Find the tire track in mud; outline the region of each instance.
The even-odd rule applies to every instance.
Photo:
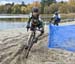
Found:
[[[0,61],[1,64],[12,64],[13,62],[16,62],[14,64],[17,63],[17,64],[23,64],[23,63],[20,63],[20,62],[23,62],[22,60],[24,59],[20,59],[21,58],[21,54],[22,52],[21,53],[18,53],[18,52],[24,44],[24,42],[27,43],[26,41],[27,41],[27,38],[26,37],[27,37],[27,35],[22,35],[23,36],[13,37],[13,38],[10,38],[10,40],[8,40],[8,38],[4,40],[3,40],[4,44],[2,44],[4,46],[4,48],[0,49],[1,52],[4,52],[4,54],[2,54],[0,55],[2,57],[0,58],[1,60]],[[16,49],[15,51],[13,49],[14,46]],[[8,53],[5,54],[6,50]],[[10,44],[9,47],[8,44]],[[43,37],[45,37],[44,35]],[[7,42],[5,42],[6,40]],[[11,45],[11,43],[13,44]],[[10,52],[8,52],[9,50]],[[19,63],[18,63],[19,60]],[[16,51],[16,50],[18,50]],[[47,36],[47,35],[46,35]],[[16,42],[16,43],[15,42]],[[5,45],[5,46],[4,46]],[[10,51],[11,50],[11,51]],[[23,55],[23,54],[22,54]],[[5,57],[5,58],[4,58]]]
[[[12,39],[7,39],[7,40],[3,42],[4,43],[0,45],[1,49],[0,47],[0,51],[3,51],[14,46],[16,46],[20,44],[22,44],[24,43],[20,41],[26,41],[27,37],[26,39],[26,35],[23,35],[16,38],[17,37],[13,37],[13,39],[11,38]]]
[[[16,49],[20,48],[18,46],[23,44],[26,43],[27,37],[26,39],[27,35],[23,35],[22,33],[22,36],[21,36],[10,38],[10,41],[9,38],[8,38],[4,40],[2,40],[6,43],[4,43],[0,46],[2,46],[2,48],[0,48],[0,53],[5,52],[3,51],[5,51],[6,54],[1,55],[1,53],[0,55],[0,63],[3,64],[4,63],[3,60],[4,62],[6,58],[2,59],[3,57],[7,57],[8,59],[12,59],[10,55],[10,53],[13,54],[17,51],[16,50],[12,53],[13,52],[6,53],[6,52],[10,51],[10,47],[12,51],[13,47],[17,48]],[[12,57],[14,57],[13,55]],[[6,42],[6,41],[7,41],[8,42]],[[6,61],[7,61],[7,60],[6,59]]]
[[[28,58],[26,61],[26,64],[45,64],[41,61],[46,60],[47,55],[46,57],[47,52],[46,54],[47,51],[48,53],[47,43],[48,39],[47,41],[48,34],[44,34],[44,35],[40,37],[38,42],[34,44],[34,45],[31,50]],[[44,58],[44,59],[43,60],[43,58]]]
[[[23,38],[28,35],[22,34],[14,37],[9,37],[2,40],[3,44],[5,45],[9,43],[15,42],[15,40],[18,41],[18,40]]]

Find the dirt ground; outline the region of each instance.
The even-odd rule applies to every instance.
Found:
[[[24,56],[25,50],[23,54],[22,50],[20,53],[16,53],[22,48],[23,45],[27,43],[28,35],[30,33],[25,33],[24,31],[26,30],[22,29],[20,30],[11,30],[1,31],[0,34],[0,64],[75,64],[75,53],[64,50],[58,49],[49,49],[48,46],[48,33],[46,33],[42,36],[40,37],[38,43],[34,44],[34,45],[31,50],[29,55],[28,59],[24,59],[26,58]]]

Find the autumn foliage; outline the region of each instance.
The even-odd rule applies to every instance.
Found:
[[[70,0],[68,2],[63,2],[62,0],[61,2],[52,2],[52,0],[51,1],[50,3],[49,2],[45,2],[45,4],[41,2],[36,1],[30,4],[25,5],[24,4],[22,5],[22,4],[13,4],[13,3],[12,4],[9,4],[9,3],[4,5],[0,5],[0,14],[2,14],[3,13],[4,14],[4,13],[8,13],[8,14],[27,14],[31,12],[32,7],[38,7],[40,9],[40,12],[42,10],[42,13],[44,13],[44,14],[51,14],[58,10],[60,13],[75,13],[75,0]],[[50,0],[47,0],[50,1]],[[52,2],[52,3],[51,2]]]

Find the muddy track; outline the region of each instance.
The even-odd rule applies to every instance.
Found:
[[[24,56],[26,51],[25,50],[23,47],[27,42],[28,36],[28,34],[24,35],[26,34],[21,34],[18,36],[13,37],[9,38],[7,38],[1,41],[2,43],[0,45],[0,64],[75,64],[75,53],[69,52],[64,50],[58,49],[49,49],[48,46],[48,35],[46,32],[44,35],[40,37],[38,42],[35,44],[34,45],[32,48],[28,57],[28,59],[24,59],[26,58]]]
[[[28,36],[27,38],[28,35],[21,34],[21,35],[13,37],[7,38],[6,38],[3,40],[1,41],[3,42],[0,46],[1,46],[0,49],[0,64],[25,64],[26,61],[24,60],[23,62],[24,57],[23,59],[21,58],[25,55],[21,52],[23,52],[23,46],[26,42],[27,43]],[[39,40],[44,39],[42,38],[47,37],[47,34],[41,37],[40,38]]]

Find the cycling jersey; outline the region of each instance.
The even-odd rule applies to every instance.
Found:
[[[55,15],[54,13],[53,17],[55,20],[55,21],[59,22],[61,18],[60,15],[61,14]]]

